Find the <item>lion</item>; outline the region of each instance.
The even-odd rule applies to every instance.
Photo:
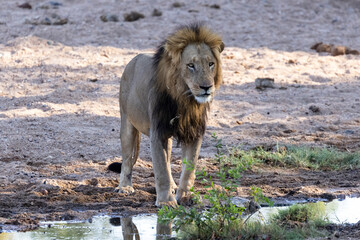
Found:
[[[121,125],[120,135],[123,161],[121,165],[120,181],[118,191],[124,193],[131,193],[135,191],[132,185],[132,171],[139,155],[140,139],[140,133],[150,136],[150,147],[155,179],[155,185],[157,196],[155,206],[168,206],[175,207],[185,199],[194,183],[195,177],[195,169],[206,125],[207,115],[216,90],[222,84],[222,76],[220,54],[225,47],[220,36],[216,34],[203,25],[198,23],[182,27],[169,36],[159,47],[153,56],[140,54],[133,58],[127,65],[121,78],[120,89],[120,103]],[[172,146],[172,138],[174,138],[181,144],[183,164],[178,188],[171,174],[170,162]],[[109,169],[113,170],[114,166],[109,165]]]

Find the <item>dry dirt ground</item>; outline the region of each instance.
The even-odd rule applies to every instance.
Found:
[[[28,0],[33,9],[19,8],[21,1],[1,1],[0,13],[0,224],[33,227],[41,220],[52,220],[86,218],[99,213],[127,214],[156,211],[154,182],[148,137],[142,137],[140,157],[134,169],[135,194],[128,196],[113,192],[119,181],[117,174],[106,172],[106,166],[115,161],[121,161],[119,130],[120,123],[118,97],[119,80],[126,63],[138,53],[152,52],[161,41],[178,26],[194,21],[203,21],[222,36],[226,46],[222,59],[224,82],[213,103],[201,152],[200,165],[211,171],[216,169],[207,163],[216,151],[210,137],[214,131],[228,146],[241,145],[244,149],[262,145],[293,144],[331,146],[347,151],[358,151],[360,147],[360,55],[345,55],[334,57],[327,53],[317,53],[309,48],[318,41],[360,50],[360,3],[356,0],[286,1],[282,0],[224,1],[184,1],[177,5],[172,1],[159,0],[149,1],[141,0],[111,1],[61,0],[56,4],[38,0]],[[266,196],[277,198],[290,197],[294,199],[329,196],[325,192],[338,196],[360,194],[360,170],[352,170],[337,172],[317,172],[304,169],[281,169],[264,167],[245,174],[239,187],[239,195],[247,197],[252,184],[262,188]],[[264,90],[255,89],[255,78],[274,78],[276,87]],[[172,165],[175,177],[179,178],[180,164],[180,151],[175,142]],[[124,21],[123,15],[132,11],[141,12],[146,17],[133,22]],[[162,12],[162,16],[151,16],[155,7]],[[117,20],[104,22],[101,18]],[[203,186],[196,184],[197,189],[201,191]]]

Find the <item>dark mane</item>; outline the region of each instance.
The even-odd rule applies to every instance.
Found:
[[[153,65],[155,73],[152,79],[152,84],[155,97],[153,105],[151,120],[153,121],[152,126],[156,127],[158,135],[164,140],[173,136],[180,142],[185,144],[193,142],[203,136],[206,128],[207,114],[210,107],[209,103],[203,104],[199,104],[193,96],[188,96],[185,94],[189,89],[185,83],[181,78],[177,66],[180,62],[181,55],[184,48],[191,43],[205,43],[210,47],[214,54],[220,65],[220,60],[219,55],[222,50],[223,44],[220,37],[209,30],[199,23],[195,23],[187,26],[181,27],[166,39],[157,49],[153,57]],[[215,85],[218,87],[222,81],[221,74],[221,68],[218,67],[215,79]]]

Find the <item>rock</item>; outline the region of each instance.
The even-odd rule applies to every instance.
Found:
[[[62,6],[62,3],[61,3],[54,1],[49,1],[49,5],[54,6],[52,7],[57,7]]]
[[[153,16],[159,17],[157,16],[162,16],[162,12],[160,10],[156,9],[154,9],[152,13],[152,17]]]
[[[28,9],[32,9],[32,5],[29,3],[28,2],[18,5],[19,8]]]
[[[321,42],[315,44],[310,48],[317,51],[318,52],[329,52],[330,54],[331,50],[331,47],[334,45],[328,44],[324,44]]]
[[[346,49],[346,54],[359,55],[360,55],[360,52],[357,50]]]
[[[344,46],[336,46],[332,44],[325,44],[321,42],[320,42],[318,43],[317,43],[312,46],[311,45],[311,49],[315,50],[318,52],[327,52],[331,54],[333,56],[345,55],[346,54],[359,55],[360,53],[358,50],[354,50]]]
[[[332,56],[334,56],[345,55],[346,53],[346,49],[348,49],[344,46],[332,46],[331,48],[331,52],[330,52]]]
[[[36,17],[32,19],[26,19],[25,22],[26,24],[39,25],[63,25],[68,23],[68,18],[63,18],[58,15],[59,14],[53,13],[51,16],[47,17],[46,17],[42,19],[40,17]]]
[[[109,14],[105,15],[101,15],[100,18],[103,22],[118,22],[119,20],[117,16],[113,14]]]
[[[212,4],[214,5],[210,5],[210,8],[219,9],[220,9],[220,5],[216,4]]]
[[[93,82],[97,82],[99,80],[96,78],[88,78],[88,81]]]
[[[244,199],[246,198],[236,197],[236,196],[231,198],[231,203],[237,206],[238,207],[243,207],[245,208],[245,212],[246,214],[250,214],[255,212],[259,210],[260,209],[260,205],[252,200]]]
[[[297,64],[298,63],[297,60],[290,59],[285,63],[290,64]]]
[[[259,89],[264,90],[266,88],[275,88],[274,83],[274,79],[272,78],[257,78],[255,81],[256,89]]]
[[[62,3],[54,1],[50,1],[39,5],[37,8],[44,9],[57,9],[64,4],[62,4]]]
[[[320,112],[320,108],[314,105],[312,105],[309,107],[309,111],[310,110],[314,113],[319,113]]]
[[[130,22],[136,21],[140,19],[145,17],[144,15],[138,12],[134,11],[132,11],[132,12],[124,14],[124,20]]]
[[[92,185],[93,186],[97,186],[99,182],[98,179],[94,178],[91,179],[91,181],[90,179],[88,184]]]
[[[331,201],[337,198],[336,197],[334,194],[330,193],[324,193],[320,195],[320,197],[328,200]]]
[[[171,5],[175,8],[179,8],[184,6],[186,4],[178,2],[175,2]]]
[[[40,24],[43,25],[51,25],[51,21],[50,18],[46,17],[41,21],[40,20]]]

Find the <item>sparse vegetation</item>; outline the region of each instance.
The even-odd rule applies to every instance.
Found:
[[[238,147],[227,148],[225,152],[221,139],[214,134],[212,136],[217,151],[214,161],[220,166],[216,176],[221,185],[215,185],[210,174],[203,169],[197,172],[197,178],[201,180],[209,190],[202,196],[192,189],[194,206],[188,208],[181,206],[175,209],[165,207],[159,210],[160,221],[173,221],[174,229],[180,239],[304,239],[310,237],[323,237],[328,235],[324,227],[328,223],[325,214],[325,207],[323,202],[301,205],[295,205],[280,211],[265,223],[258,219],[249,220],[249,215],[245,207],[234,205],[231,200],[235,193],[238,182],[243,172],[250,169],[255,165],[265,164],[284,167],[301,167],[313,169],[330,170],[360,168],[360,154],[343,152],[330,148],[316,148],[292,146],[288,147],[281,147],[277,146],[273,149],[269,150],[258,148],[246,151]],[[255,202],[271,202],[262,193],[261,189],[252,186],[251,195]]]
[[[246,222],[243,215],[247,209],[242,206],[238,206],[231,202],[232,197],[236,191],[237,183],[241,176],[241,172],[247,169],[251,164],[238,164],[237,167],[233,167],[234,155],[230,149],[230,154],[226,154],[222,151],[224,147],[221,140],[214,134],[212,135],[217,151],[215,158],[219,165],[219,170],[216,175],[220,182],[220,185],[215,185],[210,175],[203,169],[197,173],[197,178],[202,180],[202,182],[208,184],[205,187],[209,189],[202,197],[199,192],[196,192],[192,189],[194,203],[193,207],[188,208],[181,206],[175,209],[165,207],[159,210],[159,218],[163,221],[173,221],[174,226],[173,228],[183,239],[232,239],[234,233],[240,229]],[[267,198],[263,196],[261,190],[254,187],[251,192],[257,202],[265,201],[270,202]],[[205,208],[204,201],[210,207]],[[183,161],[186,165],[186,160]]]
[[[277,147],[273,150],[266,151],[260,148],[248,151],[241,151],[239,155],[239,160],[244,159],[252,158],[252,162],[269,164],[274,166],[289,167],[302,167],[317,170],[334,170],[353,169],[360,168],[360,153],[358,152],[353,153],[340,151],[333,148],[320,148],[299,146]]]

